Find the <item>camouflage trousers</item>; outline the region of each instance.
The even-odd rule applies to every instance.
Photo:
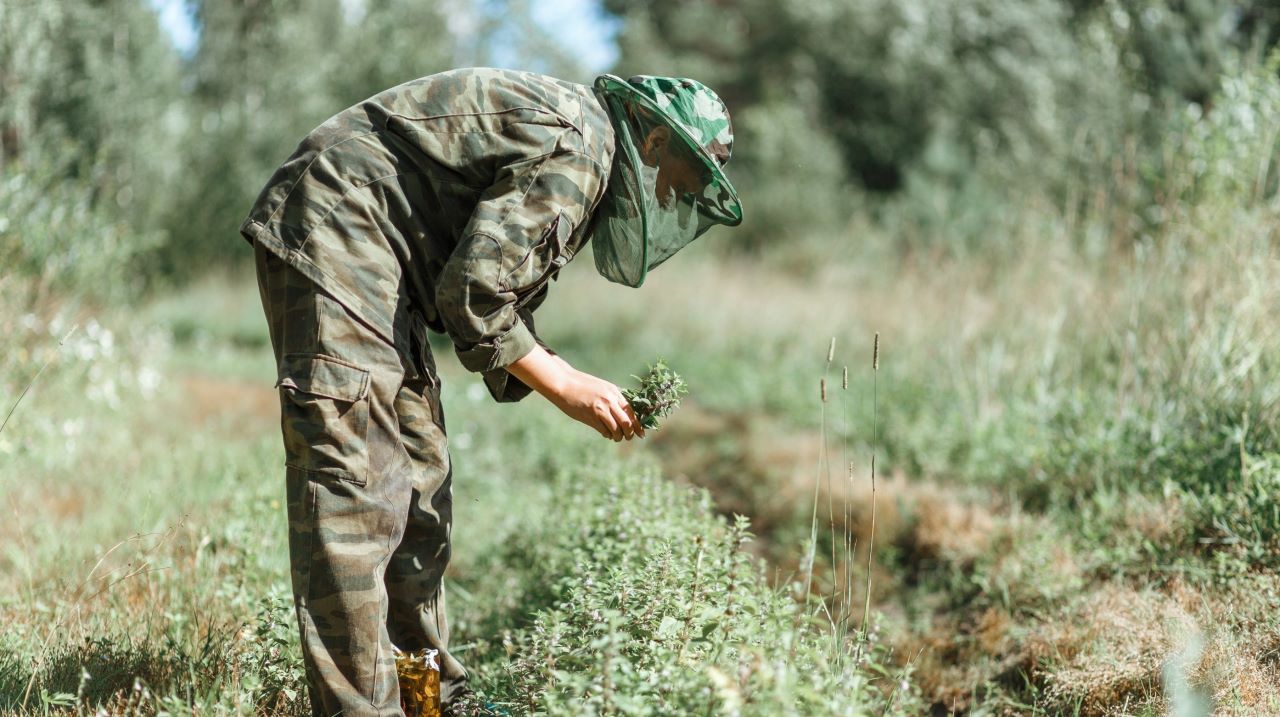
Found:
[[[439,396],[440,386],[423,325],[406,327],[404,346],[391,346],[367,328],[307,278],[258,244],[255,248],[259,286],[278,369],[284,444],[292,586],[314,715],[401,715],[393,646],[406,651],[429,647],[440,650],[443,695],[446,702],[467,678],[464,668],[449,652],[442,574],[450,557],[451,469]]]

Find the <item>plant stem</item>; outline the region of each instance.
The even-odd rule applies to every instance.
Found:
[[[47,367],[59,353],[57,351],[45,361],[35,375],[23,390],[8,412],[3,422],[0,422],[0,433],[2,433],[16,409],[26,395]],[[59,351],[65,342],[78,328],[78,324],[71,328],[68,332],[58,343],[58,347]]]
[[[874,541],[876,522],[876,452],[878,441],[878,376],[879,354],[879,333],[875,332],[873,358],[873,437],[871,463],[871,521],[868,547],[867,576],[867,583],[865,600],[860,630],[865,641],[866,633],[866,627],[868,618],[872,587],[872,572],[874,552]]]

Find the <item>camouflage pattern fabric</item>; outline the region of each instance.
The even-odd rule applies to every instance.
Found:
[[[240,232],[255,248],[262,298],[277,362],[285,449],[292,582],[314,714],[399,715],[398,690],[392,645],[408,651],[429,647],[441,652],[442,694],[448,701],[467,677],[462,665],[449,652],[442,574],[450,557],[451,471],[439,398],[440,384],[427,340],[428,330],[448,333],[464,367],[480,373],[496,401],[517,401],[531,391],[504,369],[538,343],[531,314],[545,298],[548,284],[585,242],[587,220],[604,191],[614,147],[609,119],[588,88],[529,73],[473,68],[405,82],[341,112],[307,135],[262,190]]]
[[[292,585],[314,715],[401,715],[392,644],[404,650],[439,649],[443,698],[449,700],[467,679],[465,669],[449,651],[444,589],[441,578],[450,556],[451,470],[439,397],[440,384],[428,343],[412,326],[394,326],[397,331],[415,338],[401,351],[384,341],[329,294],[260,244],[255,250],[260,291],[279,371]]]
[[[492,395],[499,401],[519,400],[531,391],[503,369],[529,351],[538,340],[527,318],[544,297],[547,285],[586,242],[588,220],[605,190],[615,143],[609,119],[590,88],[531,73],[482,68],[454,70],[414,80],[382,92],[339,113],[311,132],[268,181],[240,229],[247,241],[259,243],[319,285],[387,342],[401,347],[408,339],[395,333],[414,324],[404,316],[416,312],[429,329],[449,334],[464,367],[482,373]]]
[[[638,75],[628,79],[627,84],[641,94],[649,98],[670,124],[677,127],[691,140],[694,146],[700,148],[719,166],[723,167],[731,157],[733,142],[733,134],[730,116],[724,102],[712,90],[696,80],[684,78]]]

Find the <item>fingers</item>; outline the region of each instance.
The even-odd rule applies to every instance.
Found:
[[[619,403],[615,401],[605,404],[598,413],[598,419],[608,432],[607,436],[616,442],[632,439],[636,433],[636,429],[638,425],[625,403]]]
[[[618,387],[600,380],[593,406],[588,415],[584,415],[580,418],[604,437],[617,442],[645,436],[645,430],[630,404]]]
[[[611,404],[614,422],[618,425],[620,438],[614,440],[631,440],[634,434],[632,423],[623,406],[618,404],[616,401]]]
[[[644,437],[644,429],[629,403],[623,398],[613,404],[614,417],[615,423],[620,427],[624,440],[631,440],[636,436]]]
[[[625,411],[635,435],[645,438],[645,431],[644,427],[639,419],[636,415],[630,403],[624,400],[624,404]]]
[[[602,435],[616,442],[623,440],[623,432],[616,419],[612,411],[605,407],[596,412],[598,420],[603,429]]]

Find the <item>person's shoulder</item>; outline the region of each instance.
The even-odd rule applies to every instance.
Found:
[[[494,68],[471,68],[464,71],[477,87],[483,87],[495,95],[494,102],[499,105],[536,107],[552,113],[575,130],[579,138],[575,149],[589,156],[607,171],[610,165],[614,148],[613,130],[606,110],[599,102],[593,89],[589,86],[534,72]]]
[[[479,115],[504,117],[503,126],[512,121],[536,124],[558,125],[571,130],[571,136],[562,139],[561,148],[581,152],[608,170],[613,153],[613,131],[606,112],[589,86],[530,71],[488,67],[465,67],[448,70],[416,79],[382,93],[388,103],[414,108],[417,113],[462,119]]]
[[[582,137],[583,151],[603,167],[604,172],[609,172],[615,147],[615,136],[608,112],[598,99],[593,89],[584,85],[576,85],[579,105],[578,129]]]

